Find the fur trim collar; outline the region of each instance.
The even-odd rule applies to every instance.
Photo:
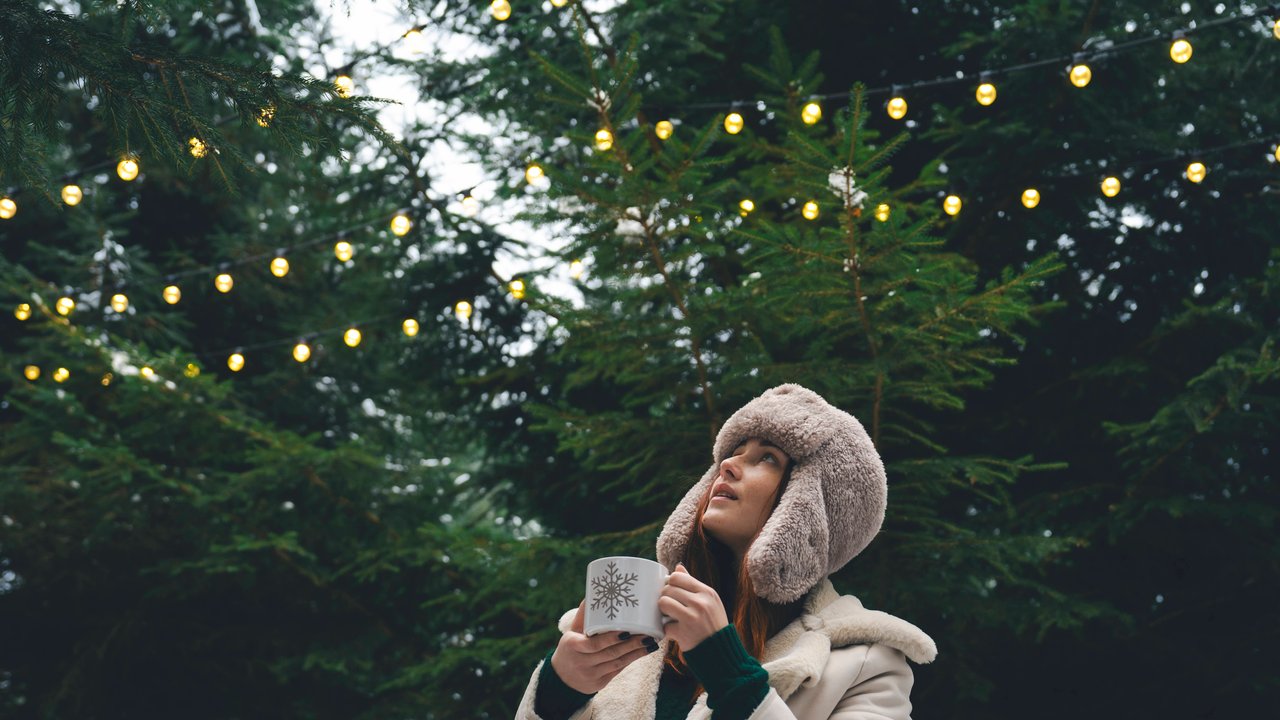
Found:
[[[832,649],[861,644],[883,644],[901,651],[913,662],[926,665],[937,657],[935,642],[915,625],[881,611],[867,610],[855,596],[838,594],[828,578],[824,578],[808,595],[801,615],[767,642],[763,655],[763,667],[769,672],[769,683],[785,701],[802,686],[812,686],[820,681]],[[632,663],[595,696],[592,706],[595,718],[653,718],[663,662],[669,641],[662,640],[659,650]],[[577,608],[562,615],[559,626],[563,633],[569,630]],[[700,711],[706,712],[706,693],[699,699],[690,717],[701,717]]]

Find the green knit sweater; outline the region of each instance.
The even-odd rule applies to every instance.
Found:
[[[692,706],[692,691],[699,681],[708,693],[708,706],[712,709],[714,720],[744,720],[758,707],[768,693],[768,673],[745,649],[734,626],[727,625],[683,655],[695,677],[681,676],[665,665],[657,696],[655,720],[683,720]],[[580,693],[567,686],[555,671],[550,661],[553,651],[547,655],[539,676],[535,705],[536,713],[545,720],[566,720],[591,699],[592,695]]]

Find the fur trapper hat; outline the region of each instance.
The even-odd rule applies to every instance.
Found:
[[[887,480],[883,463],[861,423],[851,415],[829,404],[818,394],[798,384],[788,383],[769,389],[734,413],[717,433],[711,466],[680,502],[666,522],[657,542],[657,559],[670,570],[682,560],[692,533],[698,503],[719,474],[719,465],[738,445],[753,437],[773,442],[794,460],[789,483],[770,517],[747,552],[747,569],[758,596],[775,603],[787,603],[799,599],[825,577],[841,568],[871,542],[883,523],[887,500]]]

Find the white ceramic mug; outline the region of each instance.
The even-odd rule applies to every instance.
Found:
[[[589,563],[587,570],[584,633],[589,636],[604,632],[625,631],[637,635],[645,635],[661,640],[664,636],[663,625],[670,620],[658,611],[658,600],[669,574],[661,564],[648,559],[626,556],[602,557]]]

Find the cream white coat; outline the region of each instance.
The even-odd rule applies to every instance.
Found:
[[[769,674],[770,693],[749,718],[753,720],[909,720],[911,709],[910,694],[914,677],[907,660],[922,664],[931,662],[937,655],[935,642],[917,626],[883,612],[865,609],[854,595],[840,596],[826,577],[808,594],[801,616],[767,641],[761,662]],[[667,642],[663,641],[659,650],[630,664],[573,716],[572,720],[653,720]],[[540,668],[539,663],[517,711],[515,720],[542,720],[533,710]],[[709,720],[711,714],[704,692],[688,714],[687,720]],[[569,630],[576,608],[562,615],[559,626],[563,633]]]

